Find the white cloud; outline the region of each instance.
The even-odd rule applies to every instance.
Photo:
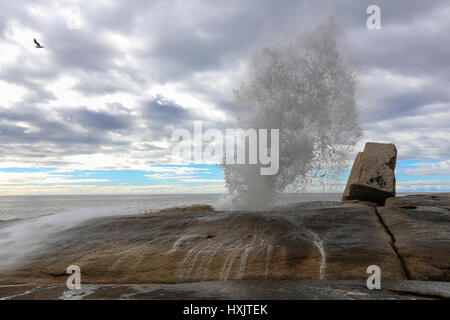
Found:
[[[168,166],[151,166],[147,171],[154,173],[148,174],[144,176],[150,180],[168,180],[176,182],[189,183],[193,183],[200,182],[198,183],[213,182],[224,183],[224,179],[212,179],[198,178],[197,175],[201,173],[206,174],[211,173],[211,169],[207,168],[200,168],[184,166],[178,166],[174,167]]]
[[[211,170],[208,168],[200,168],[185,166],[150,166],[147,171],[153,172],[168,173],[176,175],[184,175],[191,174],[199,172],[207,172]]]
[[[60,184],[66,184],[89,183],[109,182],[109,180],[105,179],[84,179],[74,178],[69,175],[61,175],[51,171],[47,172],[4,172],[0,171],[0,187],[4,187],[4,185],[33,185]]]
[[[6,106],[10,106],[17,102],[21,101],[26,93],[26,89],[22,87],[12,84],[8,83],[4,81],[0,80],[0,92],[3,92],[0,96],[0,104]]]
[[[204,183],[208,182],[219,183],[224,183],[224,179],[201,179],[193,178],[195,179],[187,178],[182,178],[182,181],[188,183]]]
[[[195,186],[170,184],[166,185],[136,186],[121,185],[115,186],[95,186],[78,184],[80,185],[68,185],[62,184],[49,186],[44,185],[14,186],[4,186],[0,185],[0,194],[5,196],[10,195],[60,195],[83,194],[162,194],[195,193],[224,193],[225,191],[224,185],[220,184],[204,184]]]
[[[432,162],[427,161],[425,162],[419,162],[415,164],[413,168],[407,168],[399,169],[398,172],[403,174],[410,175],[435,175],[437,176],[450,175],[450,160],[442,160],[444,161]]]
[[[444,192],[450,190],[450,180],[416,180],[414,181],[407,181],[397,182],[396,187],[397,191],[404,192],[413,191],[411,192],[424,191],[437,191]]]

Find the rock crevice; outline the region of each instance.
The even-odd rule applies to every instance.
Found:
[[[389,236],[391,240],[390,241],[390,245],[395,253],[403,269],[404,274],[407,279],[410,281],[411,277],[405,262],[403,258],[399,252],[396,246],[396,239],[394,235],[379,213],[376,207],[374,209],[377,216],[381,225],[382,225],[386,232]]]

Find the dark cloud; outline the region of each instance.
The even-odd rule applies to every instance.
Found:
[[[85,75],[81,75],[79,83],[72,88],[78,91],[85,95],[91,96],[111,94],[116,93],[121,91],[125,91],[130,88],[122,84],[121,84],[119,79],[115,79],[113,75],[102,74],[94,73],[90,73]]]
[[[193,123],[192,121],[201,119],[201,116],[195,114],[189,110],[160,95],[158,95],[151,100],[145,101],[142,105],[142,118],[145,120],[147,132],[147,139],[151,140],[170,139],[172,131],[177,128],[188,128],[192,127]]]
[[[46,51],[22,50],[16,61],[0,66],[0,80],[25,88],[26,93],[21,102],[0,108],[0,154],[22,157],[93,153],[104,147],[114,151],[140,151],[154,148],[162,158],[163,151],[152,144],[168,138],[175,127],[192,128],[193,121],[203,119],[205,128],[215,127],[220,129],[234,126],[232,122],[216,120],[206,113],[195,113],[184,106],[173,102],[174,97],[160,95],[148,100],[147,88],[168,83],[182,84],[193,95],[211,105],[211,109],[223,111],[230,119],[238,118],[242,109],[234,103],[231,90],[226,94],[197,75],[237,71],[240,65],[264,39],[281,35],[292,22],[305,26],[312,25],[322,17],[333,13],[345,32],[348,46],[342,48],[357,61],[361,79],[372,74],[361,99],[361,118],[366,140],[395,141],[405,155],[420,157],[436,156],[450,158],[449,140],[444,134],[448,129],[450,99],[448,89],[450,82],[450,25],[444,14],[450,12],[448,0],[375,1],[381,8],[382,30],[370,31],[366,29],[367,9],[374,1],[274,1],[268,0],[228,1],[163,1],[103,2],[91,1],[80,4],[83,21],[82,29],[69,29],[63,16],[52,10],[65,6],[50,0],[37,2],[25,0],[20,2],[4,1],[0,3],[0,43],[16,44],[21,39],[7,38],[7,25],[13,20],[42,36]],[[115,104],[100,105],[94,104],[81,107],[54,107],[59,96],[48,84],[65,76],[76,78],[76,82],[71,89],[93,99],[121,93],[131,93],[136,96],[136,108]],[[39,4],[49,11],[49,19],[35,16],[30,9]],[[111,41],[110,34],[117,34],[129,42],[130,47]],[[110,98],[101,101],[116,101]]]
[[[113,131],[127,129],[132,125],[128,115],[124,114],[111,114],[103,112],[89,110],[87,107],[82,107],[77,109],[64,112],[64,120],[71,122],[75,122],[79,125],[89,130]]]
[[[108,111],[91,110],[85,106],[73,108],[42,109],[21,105],[11,109],[5,108],[0,108],[0,154],[28,157],[60,156],[74,154],[90,154],[98,152],[102,147],[109,147],[112,153],[151,150],[161,152],[161,148],[154,145],[150,141],[170,139],[173,129],[177,126],[191,128],[194,120],[199,118],[195,114],[158,94],[154,99],[144,102],[141,108],[142,113],[134,114],[120,103],[107,103]],[[145,127],[137,128],[136,122],[145,119]],[[206,126],[213,126],[213,124],[206,122]],[[140,143],[133,148],[132,143]]]
[[[120,55],[117,48],[106,39],[99,34],[87,31],[74,29],[65,32],[55,33],[49,36],[49,47],[54,62],[58,64],[61,70],[80,69],[88,72],[99,71],[105,72],[114,66],[113,59]]]
[[[148,101],[143,104],[143,109],[142,113],[145,119],[158,124],[175,123],[182,121],[194,119],[193,114],[188,110],[177,104],[172,101],[167,100],[167,99],[160,95],[158,95],[153,99]]]
[[[436,21],[429,21],[425,20],[415,27],[406,25],[394,26],[391,27],[387,26],[378,31],[369,33],[357,33],[358,44],[354,48],[353,55],[358,57],[365,68],[371,68],[386,69],[396,73],[413,76],[421,77],[425,76],[440,77],[450,80],[450,36],[447,31],[450,30],[450,24],[445,21],[439,27],[443,29],[436,30],[430,26],[426,27],[426,23],[431,23],[435,25]]]
[[[399,94],[384,94],[385,87],[381,87],[379,92],[377,91],[375,95],[375,106],[371,105],[366,107],[361,114],[360,118],[363,123],[374,123],[374,121],[380,121],[414,116],[428,114],[423,110],[427,105],[440,104],[444,104],[448,103],[450,99],[449,95],[441,90],[436,90],[436,88],[431,85],[423,89],[414,89],[408,90]]]
[[[6,25],[6,18],[2,15],[4,14],[0,14],[0,39],[3,38]]]
[[[46,69],[45,66],[41,66],[31,63],[27,63],[26,58],[21,54],[18,59],[25,59],[20,63],[6,66],[0,69],[0,79],[9,83],[24,87],[27,91],[24,100],[29,103],[44,103],[56,99],[54,93],[46,89],[41,83],[56,79],[60,73],[56,70]]]
[[[286,22],[286,18],[299,10],[299,1],[284,1],[282,6],[273,1],[247,1],[244,5],[236,0],[225,3],[214,2],[195,2],[187,3],[172,1],[167,3],[157,2],[146,14],[154,16],[156,19],[145,19],[137,33],[146,39],[145,34],[150,34],[148,47],[138,52],[137,57],[143,60],[155,78],[159,81],[178,81],[187,78],[196,73],[208,71],[235,68],[240,59],[250,53],[252,49],[265,35],[269,34],[268,29],[280,31]]]
[[[116,130],[123,130],[131,125],[124,117],[115,116],[107,113],[95,112],[90,111],[84,107],[69,111],[65,111],[62,115],[57,112],[50,112],[33,108],[27,108],[22,106],[20,109],[8,110],[10,109],[0,109],[0,140],[2,144],[22,145],[23,148],[28,149],[33,147],[35,143],[42,144],[48,148],[49,155],[53,154],[59,149],[72,154],[83,150],[92,152],[101,146],[121,146],[128,145],[129,142],[125,135],[120,139],[113,139],[109,133]],[[72,148],[76,145],[76,149]]]

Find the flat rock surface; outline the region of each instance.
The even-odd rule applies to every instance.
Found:
[[[356,207],[343,206],[339,203],[325,203],[333,207],[322,207],[324,203],[294,204],[265,212],[218,212],[207,206],[196,206],[184,208],[175,208],[156,213],[147,214],[96,218],[52,234],[44,239],[38,238],[31,249],[17,259],[14,250],[8,250],[13,258],[1,256],[2,261],[14,261],[14,265],[4,263],[0,273],[0,285],[29,284],[41,284],[63,285],[67,279],[66,269],[70,265],[80,266],[83,284],[134,284],[178,283],[232,280],[293,280],[312,279],[337,280],[366,279],[368,266],[377,264],[381,269],[383,279],[405,280],[450,281],[450,211],[447,206],[448,194],[428,194],[393,198],[400,206],[372,207],[372,203],[357,201],[349,202]],[[10,230],[22,230],[19,224],[31,221],[7,221],[6,226],[15,226]]]
[[[47,300],[62,299],[66,300],[117,299],[153,299],[160,300],[179,299],[183,300],[196,299],[206,300],[210,299],[223,300],[231,299],[236,300],[282,300],[286,299],[299,300],[315,300],[320,299],[343,300],[377,300],[382,299],[405,300],[428,299],[450,299],[450,283],[446,282],[401,281],[382,281],[380,290],[367,290],[365,280],[274,280],[256,281],[244,280],[239,281],[206,282],[171,284],[117,285],[83,285],[80,290],[69,290],[63,285],[36,285],[0,286],[0,300],[17,300],[42,299]]]
[[[450,281],[450,211],[441,207],[412,206],[411,205],[398,207],[378,207],[377,210],[385,224],[392,234],[395,239],[394,245],[403,261],[411,279],[424,280]]]
[[[342,201],[342,206],[345,207],[354,207],[365,206],[374,207],[378,206],[378,204],[374,202],[369,201],[355,200],[346,200]]]
[[[102,218],[91,220],[54,236],[46,246],[25,259],[12,270],[0,272],[0,284],[64,284],[67,278],[66,269],[69,265],[78,265],[81,269],[83,283],[97,284],[146,283],[175,283],[243,279],[365,279],[367,267],[374,264],[380,266],[386,279],[407,279],[403,268],[390,243],[390,237],[379,220],[374,208],[369,207],[306,209],[290,209],[267,212],[214,212],[207,208],[174,210],[151,214]]]
[[[450,210],[450,193],[435,193],[433,194],[428,194],[412,195],[393,197],[387,199],[384,206],[431,206],[446,207]]]

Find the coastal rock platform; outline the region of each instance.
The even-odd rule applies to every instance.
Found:
[[[374,208],[366,207],[343,208],[339,207],[303,210],[290,209],[265,212],[218,212],[202,207],[193,207],[143,215],[102,218],[91,220],[66,231],[49,244],[43,252],[29,257],[11,273],[3,273],[0,277],[0,284],[46,283],[57,284],[66,279],[66,268],[70,265],[80,266],[83,283],[99,284],[142,283],[171,283],[247,279],[365,279],[367,267],[374,264],[381,267],[386,277],[392,279],[407,279],[401,264],[390,244],[390,236],[379,221]]]
[[[375,207],[362,205],[353,207],[337,206],[325,208],[308,208],[292,205],[272,211],[254,212],[226,212],[214,211],[210,206],[197,206],[171,209],[155,213],[130,216],[103,217],[90,220],[62,232],[43,248],[25,258],[13,269],[0,271],[0,285],[27,284],[64,284],[67,278],[66,269],[70,264],[80,266],[83,284],[121,284],[178,283],[233,280],[298,280],[307,279],[336,280],[367,279],[366,269],[371,265],[380,266],[382,279],[408,280],[450,281],[450,211],[440,207],[415,207],[407,206]]]
[[[44,246],[40,243],[38,249],[18,260],[14,268],[0,270],[0,299],[184,299],[344,299],[368,300],[387,299],[450,299],[450,225],[449,194],[407,196],[391,198],[385,202],[390,206],[377,206],[371,201],[356,201],[317,203],[297,203],[267,211],[216,211],[210,206],[191,206],[138,215],[111,216],[91,219],[52,235]],[[68,276],[66,269],[70,264],[81,267],[81,290],[67,290],[66,283]],[[369,290],[366,285],[367,269],[371,264],[381,268],[381,290]]]
[[[267,280],[261,281],[244,280],[240,281],[218,281],[172,284],[110,285],[83,285],[80,290],[68,290],[64,285],[34,285],[0,286],[0,300],[58,300],[89,300],[130,299],[137,300],[141,299],[148,300],[191,300],[195,299],[202,300],[281,300],[289,299],[294,300],[316,300],[320,299],[337,300],[414,300],[418,299],[425,300],[450,299],[450,283],[425,281],[397,280],[390,280],[382,281],[381,290],[368,290],[364,280]]]

